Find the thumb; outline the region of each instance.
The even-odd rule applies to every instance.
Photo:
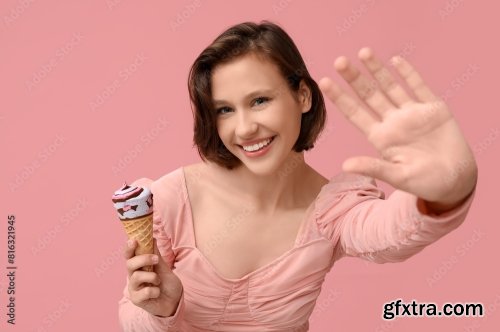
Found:
[[[352,173],[356,173],[360,174],[381,180],[389,184],[393,185],[397,176],[400,170],[397,165],[382,159],[370,157],[363,156],[359,157],[350,158],[344,161],[342,167],[343,171]]]
[[[157,265],[156,263],[154,270],[159,274],[166,273],[172,273],[172,271],[163,258],[158,248],[156,238],[154,238],[153,241],[154,249],[154,253],[158,256],[159,260]]]

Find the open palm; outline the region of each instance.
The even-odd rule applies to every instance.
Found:
[[[344,171],[364,174],[384,181],[396,188],[413,194],[426,201],[452,204],[464,198],[475,186],[477,175],[477,167],[471,150],[446,104],[429,89],[415,69],[402,57],[394,57],[392,63],[407,84],[412,96],[398,83],[388,69],[374,55],[371,49],[363,47],[358,56],[375,80],[370,79],[364,75],[344,57],[339,57],[335,63],[336,70],[349,84],[365,105],[359,102],[329,78],[323,78],[320,82],[320,87],[325,94],[350,121],[365,134],[370,143],[377,149],[381,158],[363,156],[347,159],[343,165]]]

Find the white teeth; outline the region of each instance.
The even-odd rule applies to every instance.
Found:
[[[271,141],[271,139],[267,139],[259,143],[249,146],[243,146],[243,149],[246,151],[252,152],[255,151],[262,149],[263,147],[268,145]]]

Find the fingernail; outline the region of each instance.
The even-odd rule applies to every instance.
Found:
[[[127,242],[128,247],[131,248],[132,248],[134,243],[133,239],[129,239]]]
[[[398,65],[401,61],[402,60],[401,56],[397,56],[399,55],[395,56],[391,59],[391,64],[394,66]]]
[[[153,264],[154,262],[155,264],[158,263],[158,255],[157,257],[156,255],[152,257]]]

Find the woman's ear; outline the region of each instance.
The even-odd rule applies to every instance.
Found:
[[[302,113],[306,113],[311,109],[312,101],[311,91],[309,87],[304,81],[305,80],[301,80],[300,83],[299,88],[297,92],[300,105],[301,105]]]

